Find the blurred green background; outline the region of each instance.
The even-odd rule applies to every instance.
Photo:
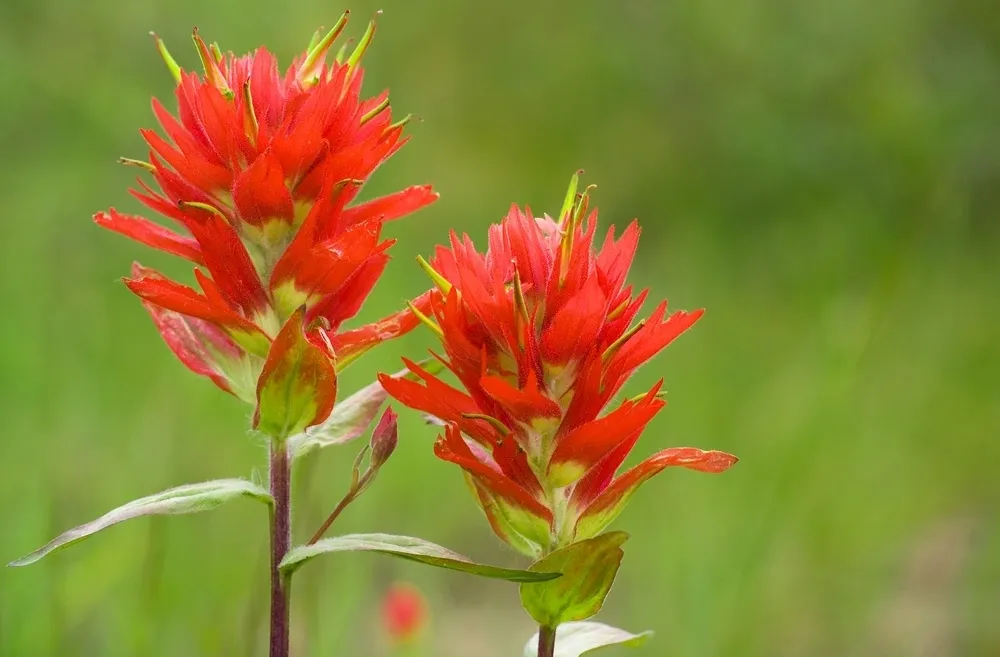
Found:
[[[396,258],[361,319],[387,314],[428,284],[412,262],[455,228],[480,239],[513,201],[555,212],[572,170],[585,167],[605,222],[645,221],[634,281],[678,308],[707,307],[706,318],[637,376],[630,394],[665,375],[671,403],[638,445],[636,457],[673,444],[726,449],[743,460],[724,476],[671,471],[649,484],[614,525],[633,534],[618,583],[600,620],[658,635],[635,655],[720,656],[992,656],[1000,654],[1000,298],[1000,9],[977,0],[785,0],[449,3],[354,2],[353,37],[377,7],[386,10],[366,62],[369,93],[390,87],[397,114],[418,114],[411,144],[377,173],[365,193],[374,196],[412,183],[433,182],[443,198],[430,209],[390,227]],[[145,155],[138,128],[154,126],[148,98],[154,94],[172,106],[170,80],[146,33],[157,29],[185,67],[196,67],[190,27],[240,53],[265,43],[287,63],[319,25],[331,25],[344,7],[325,2],[4,0],[0,5],[0,191],[2,195],[0,370],[5,425],[0,470],[0,562],[22,555],[59,532],[126,501],[177,484],[262,471],[264,447],[246,434],[249,409],[183,369],[162,344],[138,302],[117,282],[134,258],[185,278],[189,267],[91,225],[90,214],[109,206],[138,211],[126,191],[136,172],[115,165],[116,157]],[[198,516],[133,521],[30,568],[0,570],[0,655],[261,656],[264,642],[266,531],[263,509],[244,501]],[[295,638],[300,656],[383,655],[376,616],[379,599],[393,579],[413,580],[426,591],[434,612],[426,656],[516,656],[533,629],[518,607],[516,587],[367,555],[330,558],[303,570],[295,582]],[[432,457],[433,428],[405,412],[401,445],[376,486],[343,516],[339,530],[413,533],[486,560],[522,563],[491,536],[454,467]],[[350,445],[315,457],[298,472],[297,533],[303,539],[340,497],[356,450]],[[340,389],[352,390],[432,343],[420,330],[349,369]]]

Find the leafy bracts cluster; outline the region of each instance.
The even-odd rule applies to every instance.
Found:
[[[666,301],[658,304],[648,319],[636,320],[649,291],[634,292],[626,277],[638,246],[639,224],[633,221],[617,240],[611,226],[600,250],[594,247],[598,212],[589,210],[590,187],[578,194],[574,175],[558,218],[540,217],[514,206],[501,222],[490,227],[486,252],[477,251],[471,238],[452,233],[449,247],[439,247],[430,262],[419,260],[435,285],[430,298],[431,314],[411,309],[440,339],[444,354],[433,356],[458,379],[464,389],[455,388],[410,360],[406,364],[419,380],[381,376],[383,387],[400,402],[438,418],[446,427],[435,445],[436,456],[460,466],[495,535],[537,561],[533,568],[563,572],[563,577],[550,583],[522,586],[522,603],[540,626],[538,655],[551,654],[559,624],[588,618],[601,608],[622,558],[623,533],[601,534],[642,484],[670,465],[706,472],[723,472],[737,461],[731,454],[688,447],[665,449],[621,474],[617,473],[649,422],[664,406],[661,380],[646,393],[620,401],[606,412],[632,373],[699,320],[703,311],[667,313]]]
[[[249,403],[258,403],[262,387],[275,386],[268,404],[288,392],[314,397],[308,404],[301,400],[289,427],[271,423],[264,408],[265,431],[289,433],[323,420],[335,401],[335,374],[376,344],[411,330],[417,322],[408,309],[369,325],[343,332],[341,325],[356,315],[386,266],[391,241],[380,238],[384,223],[405,216],[437,199],[430,186],[415,186],[366,203],[353,203],[370,174],[407,142],[403,134],[406,120],[394,122],[387,92],[366,100],[362,94],[362,60],[376,29],[373,21],[351,53],[344,50],[330,61],[329,52],[348,22],[346,13],[328,34],[314,41],[282,74],[273,55],[263,48],[244,56],[225,55],[195,32],[193,38],[204,72],[182,71],[160,40],[156,42],[175,80],[176,117],[154,98],[153,111],[165,136],[153,130],[141,130],[149,147],[148,160],[122,159],[144,170],[152,185],[140,176],[134,197],[178,227],[183,234],[141,217],[122,214],[113,209],[94,215],[98,224],[194,263],[199,292],[136,263],[126,285],[142,300],[169,347],[187,367]],[[286,369],[304,363],[295,383],[287,383]]]
[[[536,558],[577,541],[598,535],[619,513],[636,488],[668,466],[679,466],[707,472],[722,472],[737,460],[727,453],[679,447],[662,451],[622,474],[615,476],[646,426],[663,407],[662,380],[644,394],[619,402],[614,410],[604,413],[633,372],[685,331],[702,315],[702,311],[667,314],[666,302],[659,303],[649,318],[633,323],[648,294],[627,284],[627,274],[638,245],[639,227],[634,221],[617,241],[611,227],[601,250],[594,250],[597,210],[588,214],[588,190],[577,196],[575,176],[559,219],[539,218],[514,206],[502,222],[490,228],[487,251],[478,253],[469,237],[452,234],[450,247],[439,247],[432,261],[423,265],[437,285],[430,298],[432,316],[418,315],[440,336],[444,353],[438,360],[458,378],[465,390],[456,389],[410,361],[407,365],[422,381],[382,377],[383,386],[402,403],[432,414],[447,424],[434,449],[438,457],[462,467],[495,533],[518,550]]]
[[[669,313],[663,301],[645,319],[636,320],[649,293],[626,282],[641,231],[635,221],[616,239],[614,226],[596,247],[597,211],[589,209],[590,188],[578,193],[575,175],[556,218],[513,207],[502,221],[490,228],[485,252],[457,233],[428,260],[417,258],[434,287],[387,318],[358,328],[343,328],[360,310],[385,268],[393,241],[381,238],[382,225],[431,204],[438,196],[429,186],[416,186],[364,203],[354,202],[370,174],[404,144],[405,119],[393,122],[388,93],[365,99],[361,61],[375,34],[374,20],[354,46],[329,55],[348,22],[346,13],[328,33],[319,34],[284,73],[267,49],[236,57],[192,34],[202,71],[184,71],[157,37],[156,45],[175,82],[176,111],[152,101],[162,131],[142,130],[149,149],[147,160],[121,159],[145,172],[132,195],[174,227],[112,210],[95,215],[97,224],[193,263],[197,290],[135,263],[125,285],[140,298],[165,342],[184,365],[254,407],[251,426],[269,441],[269,486],[233,478],[187,485],[138,499],[59,536],[11,565],[24,566],[129,518],[201,512],[243,496],[266,504],[271,545],[270,656],[289,657],[290,581],[299,568],[318,556],[350,551],[379,553],[451,570],[520,583],[521,604],[540,628],[523,649],[528,657],[575,657],[608,645],[640,645],[650,633],[634,634],[587,620],[602,608],[622,561],[627,533],[606,530],[641,484],[671,465],[717,474],[737,462],[731,454],[688,447],[664,449],[626,471],[618,472],[650,421],[664,406],[662,380],[642,395],[619,397],[630,375],[699,320],[703,311]],[[397,415],[386,408],[353,464],[351,486],[306,545],[291,546],[291,463],[317,449],[346,444],[366,434],[389,396],[432,417],[445,428],[433,447],[437,457],[460,466],[495,535],[534,561],[524,569],[487,566],[422,539],[377,533],[324,537],[341,513],[373,484],[398,442]],[[338,373],[374,346],[412,330],[422,322],[435,332],[443,352],[421,362],[404,358],[406,368],[338,400]],[[416,632],[409,611],[394,622],[400,636]],[[458,388],[438,378],[445,370],[459,382]]]

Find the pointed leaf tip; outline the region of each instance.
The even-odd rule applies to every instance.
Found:
[[[212,509],[224,503],[242,496],[246,496],[271,504],[273,500],[267,491],[249,481],[238,479],[224,479],[180,486],[135,500],[117,508],[90,522],[68,530],[37,550],[8,564],[11,568],[25,566],[34,563],[46,556],[85,539],[102,530],[129,519],[153,515],[175,515],[195,513]]]

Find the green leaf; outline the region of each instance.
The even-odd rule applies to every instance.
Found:
[[[288,444],[290,453],[293,459],[304,455],[314,450],[349,442],[363,435],[379,411],[387,396],[380,383],[376,381],[342,400],[337,402],[332,412],[325,421],[298,434],[289,439]],[[433,374],[444,368],[437,359],[426,359],[419,364]],[[407,368],[393,374],[393,378],[413,377]]]
[[[652,634],[650,630],[637,635],[602,623],[592,622],[568,622],[557,627],[554,657],[580,657],[604,647],[618,645],[630,647],[638,647],[645,643]],[[536,633],[525,646],[524,657],[536,657],[538,649],[538,634]]]
[[[623,554],[620,546],[627,540],[628,534],[619,531],[608,533],[575,543],[552,553],[532,565],[529,571],[560,572],[564,575],[557,580],[540,583],[526,583],[521,585],[520,592],[523,607],[541,626],[554,627],[568,621],[578,621],[591,617],[600,610],[616,576]]]
[[[325,539],[313,544],[292,548],[279,566],[284,572],[291,572],[312,558],[326,553],[365,551],[377,552],[438,567],[486,577],[518,582],[545,581],[560,577],[558,572],[529,571],[496,567],[476,563],[464,556],[451,551],[441,546],[413,537],[384,534],[353,534]]]
[[[95,520],[67,531],[37,550],[8,564],[15,567],[29,565],[52,553],[88,537],[115,524],[137,517],[153,515],[174,515],[195,513],[212,509],[235,498],[246,496],[271,504],[273,499],[266,490],[248,481],[240,479],[224,479],[180,486],[130,502],[109,512]]]

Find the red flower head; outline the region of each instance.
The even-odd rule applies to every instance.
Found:
[[[350,205],[369,175],[404,144],[403,121],[392,123],[387,92],[369,100],[361,98],[362,70],[359,64],[375,33],[373,21],[352,53],[327,62],[327,52],[346,24],[347,13],[328,34],[315,40],[282,76],[273,55],[263,48],[244,56],[225,55],[193,34],[205,73],[183,72],[157,38],[157,45],[176,81],[177,117],[154,98],[153,109],[166,137],[151,130],[141,131],[150,148],[149,161],[123,160],[149,171],[159,191],[141,181],[132,194],[151,209],[178,223],[182,231],[176,232],[144,218],[111,211],[96,214],[95,222],[143,243],[194,262],[199,292],[136,264],[127,286],[142,299],[167,343],[186,366],[240,397],[253,402],[264,360],[271,362],[270,374],[283,373],[282,358],[293,352],[313,360],[314,369],[322,367],[301,346],[302,334],[275,340],[288,321],[302,307],[306,314],[297,320],[315,348],[335,357],[338,370],[373,345],[412,329],[418,321],[409,310],[356,330],[337,332],[342,323],[356,314],[385,267],[391,241],[380,238],[382,224],[424,207],[438,197],[428,186],[417,186],[364,204]],[[271,353],[273,344],[282,346],[282,353]],[[316,380],[331,381],[326,372]],[[426,296],[416,304],[426,308]]]
[[[622,401],[614,410],[601,415],[631,374],[699,319],[703,311],[667,313],[665,301],[648,318],[632,325],[648,292],[635,293],[625,280],[640,236],[634,221],[616,241],[613,226],[599,252],[593,246],[597,212],[587,215],[587,192],[577,196],[575,176],[558,222],[513,207],[501,223],[490,227],[486,254],[478,253],[469,237],[452,236],[450,248],[439,247],[431,263],[422,263],[438,285],[431,300],[433,318],[422,317],[440,335],[447,358],[440,358],[464,385],[466,393],[450,386],[408,361],[408,365],[424,382],[381,376],[382,385],[401,402],[444,420],[446,433],[435,444],[435,454],[462,467],[496,534],[532,557],[599,533],[616,517],[637,487],[669,465],[709,472],[721,472],[736,462],[735,457],[721,452],[679,447],[662,451],[622,474],[614,476],[649,422],[665,404],[660,395],[662,380],[644,395]]]

